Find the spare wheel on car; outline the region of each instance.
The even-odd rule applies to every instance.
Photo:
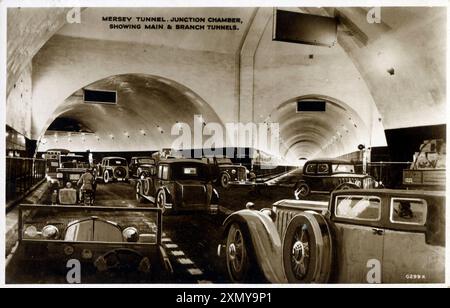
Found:
[[[290,283],[327,283],[330,277],[333,254],[332,239],[328,223],[323,215],[314,212],[307,211],[293,217],[289,223],[283,239],[282,252],[283,267],[287,278]]]

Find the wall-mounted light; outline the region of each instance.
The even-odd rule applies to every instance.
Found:
[[[146,131],[142,129],[141,128],[140,133],[144,136],[146,136]]]

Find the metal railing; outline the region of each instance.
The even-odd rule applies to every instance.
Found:
[[[395,162],[391,161],[386,162],[380,161],[378,162],[372,162],[367,164],[367,173],[372,176],[378,181],[382,181],[385,187],[390,188],[401,188],[402,184],[403,169],[409,169],[411,162]],[[362,164],[355,164],[358,171],[362,172]]]
[[[45,178],[46,165],[45,160],[41,159],[9,157],[6,157],[6,202],[8,203],[24,196],[35,185]]]

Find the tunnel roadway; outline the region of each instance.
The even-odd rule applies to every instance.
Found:
[[[167,280],[160,282],[167,283],[230,283],[226,270],[225,258],[219,258],[216,253],[218,244],[222,241],[223,231],[222,224],[227,214],[243,208],[248,201],[254,202],[257,209],[271,206],[274,201],[292,197],[292,188],[277,186],[272,186],[258,192],[253,191],[250,187],[234,187],[227,190],[219,189],[221,211],[216,215],[197,213],[178,215],[163,215],[162,244],[165,248],[174,269],[174,274]],[[140,204],[135,198],[133,181],[129,183],[98,184],[95,206],[126,207],[131,208],[154,207],[152,203]],[[64,275],[49,271],[44,268],[33,266],[19,266],[16,261],[17,256],[13,256],[6,269],[6,279],[8,283],[66,283]],[[114,283],[103,276],[99,275],[98,278],[90,279],[88,283]],[[291,176],[287,176],[273,182],[278,184],[292,180]],[[126,281],[132,283],[147,282],[145,281]],[[138,220],[141,218],[137,217],[132,219]]]

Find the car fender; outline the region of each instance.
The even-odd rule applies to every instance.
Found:
[[[173,197],[169,189],[165,186],[161,187],[158,191],[163,190],[165,192],[166,198],[166,202],[170,204],[173,204]],[[155,197],[156,199],[156,195],[157,195],[156,193]]]
[[[258,211],[245,209],[231,214],[224,222],[225,237],[232,223],[237,222],[246,226],[250,235],[253,246],[255,256],[257,260],[260,269],[268,281],[272,283],[287,283],[287,279],[284,272],[282,258],[282,241],[280,238],[275,224],[270,217]]]

